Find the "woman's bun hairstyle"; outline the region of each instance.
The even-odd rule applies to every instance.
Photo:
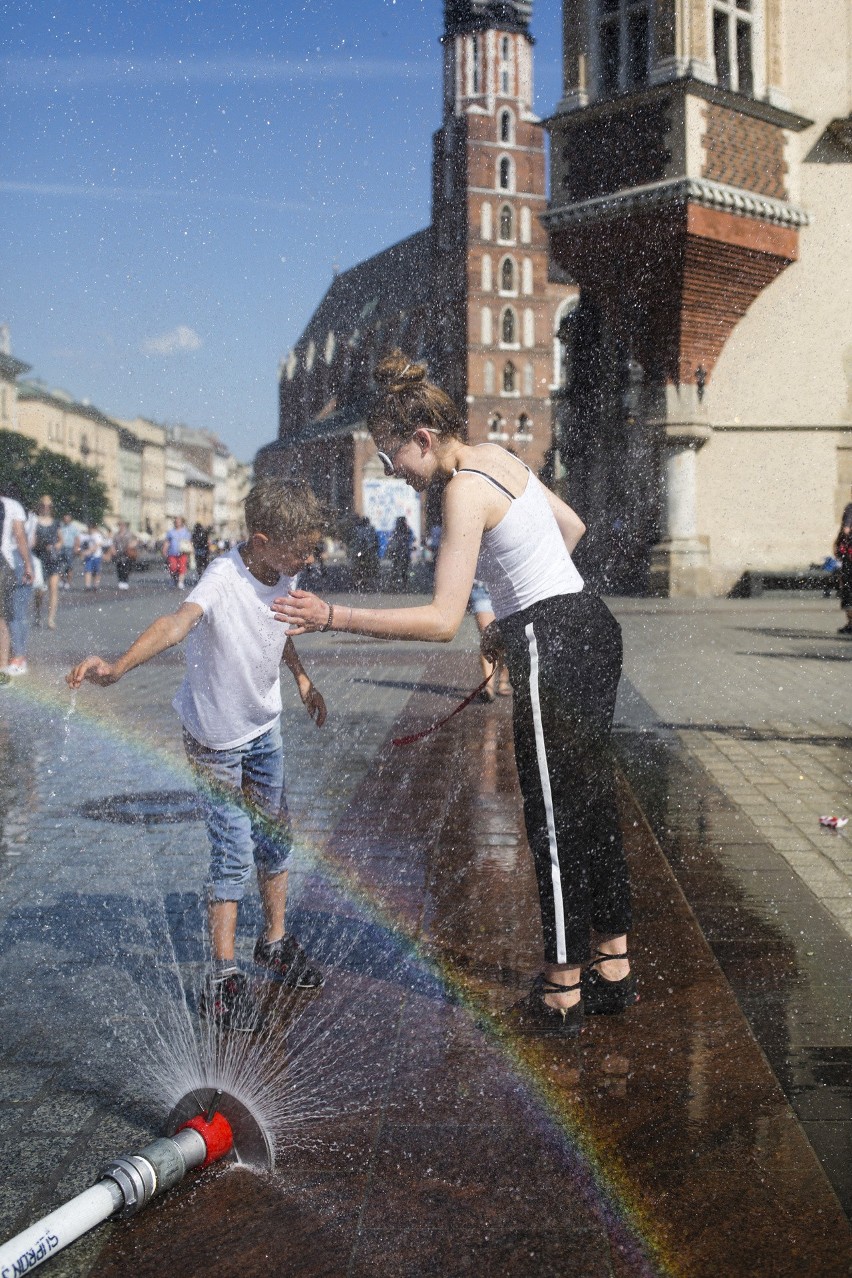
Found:
[[[401,350],[394,350],[378,362],[373,374],[376,389],[368,414],[368,426],[371,431],[386,430],[401,438],[412,435],[418,428],[430,429],[441,435],[447,435],[466,440],[466,425],[454,403],[446,393],[427,379],[425,366],[407,358]]]
[[[377,386],[387,392],[398,394],[416,385],[422,384],[426,378],[426,369],[424,365],[411,362],[398,350],[380,360],[375,369],[374,378]]]

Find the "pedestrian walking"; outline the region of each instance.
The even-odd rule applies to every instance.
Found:
[[[119,590],[129,590],[129,577],[135,559],[137,547],[137,539],[130,529],[127,521],[120,520],[117,531],[112,538],[112,554],[116,569]]]
[[[182,516],[177,516],[174,521],[174,526],[167,531],[162,546],[164,556],[167,560],[173,587],[179,590],[184,590],[190,554],[192,550],[192,542]]]
[[[846,612],[846,622],[838,631],[842,634],[852,634],[852,501],[845,506],[841,519],[840,527],[834,548],[836,556],[840,562],[840,597],[841,607]]]
[[[2,496],[2,526],[0,530],[0,669],[0,683],[7,684],[10,678],[27,674],[26,653],[29,599],[34,573],[32,560],[25,530],[26,513],[22,505],[11,496]]]
[[[89,591],[98,591],[100,587],[103,559],[109,547],[109,540],[105,538],[95,523],[89,523],[86,532],[80,536],[80,552],[83,558],[84,574],[84,590]]]
[[[191,538],[197,576],[201,577],[209,564],[210,558],[210,530],[203,526],[199,521],[193,527]]]
[[[209,840],[208,921],[213,963],[198,1006],[202,1018],[222,1030],[251,1031],[260,1028],[262,1012],[234,958],[238,907],[255,861],[266,924],[254,947],[254,961],[291,989],[320,989],[325,979],[293,935],[285,935],[288,863],[292,842],[286,808],[281,723],[280,664],[288,665],[308,713],[320,728],[326,719],[326,703],[302,667],[292,640],[274,620],[270,608],[273,597],[296,583],[297,575],[309,562],[324,516],[314,494],[304,485],[269,478],[258,483],[246,497],[247,542],[217,559],[175,613],[156,619],[118,660],[109,663],[94,654],[79,663],[66,679],[75,690],[87,679],[99,686],[112,685],[132,669],[187,639],[186,675],[173,703],[182,724],[186,755],[198,785]]]
[[[56,628],[56,623],[63,544],[61,524],[55,514],[52,499],[47,494],[39,500],[35,517],[30,527],[30,543],[32,554],[40,561],[42,589],[38,589],[38,580],[34,581],[36,624],[40,624],[40,619],[43,595],[47,595],[48,606],[47,627],[52,630]]]
[[[543,970],[534,980],[529,995],[507,1015],[519,1032],[566,1034],[578,1033],[584,1013],[620,1012],[636,999],[635,984],[626,953],[631,914],[630,891],[615,803],[610,734],[622,659],[621,632],[609,610],[584,584],[571,555],[586,528],[576,513],[547,490],[522,462],[495,444],[467,445],[465,425],[449,396],[425,379],[425,369],[396,352],[377,365],[377,392],[367,420],[387,474],[400,476],[420,493],[436,483],[443,486],[443,530],[431,603],[407,609],[365,609],[331,604],[299,589],[275,601],[272,608],[291,634],[335,630],[384,638],[449,641],[462,622],[475,575],[488,585],[497,619],[482,636],[482,652],[491,661],[505,654],[514,693],[514,741],[528,839],[536,868],[545,949]],[[589,963],[590,934],[595,933],[596,952]]]
[[[79,533],[71,515],[66,512],[61,518],[60,584],[63,589],[70,591],[75,554],[79,552]]]
[[[404,516],[397,516],[386,551],[390,569],[390,581],[391,589],[398,592],[404,591],[407,587],[409,579],[412,551],[415,539],[413,532]]]

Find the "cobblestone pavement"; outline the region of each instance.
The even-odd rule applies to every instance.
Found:
[[[852,665],[852,641],[836,633],[843,616],[835,603],[818,596],[785,594],[752,600],[620,600],[613,606],[625,632],[625,674],[664,728],[675,731],[688,750],[852,938],[852,823],[842,832],[819,827],[820,815],[852,815]],[[621,721],[632,721],[628,708]]]
[[[521,1095],[519,1078],[434,988],[434,979],[372,949],[373,966],[343,956],[347,982],[387,1016],[388,1033],[367,1047],[385,1091],[371,1123],[342,1123],[337,1141],[293,1157],[281,1180],[286,1197],[255,1185],[200,1212],[195,1235],[187,1194],[131,1229],[100,1229],[51,1263],[54,1275],[155,1273],[164,1230],[184,1247],[176,1274],[258,1272],[238,1257],[223,1269],[215,1228],[233,1212],[260,1241],[284,1272],[387,1273],[466,1272],[490,1237],[497,1274],[607,1275],[755,1273],[763,1246],[778,1249],[764,1232],[778,1212],[790,1265],[772,1273],[846,1273],[850,1246],[832,1194],[643,824],[629,795],[624,808],[643,869],[637,949],[645,954],[647,996],[627,1041],[618,1026],[599,1026],[583,1061],[534,1050],[519,1074],[534,1067],[571,1133],[587,1122],[623,1188],[624,1224],[603,1214],[587,1182],[578,1198],[560,1144]],[[181,656],[169,653],[107,691],[86,687],[73,699],[61,679],[85,651],[115,652],[176,597],[148,588],[78,600],[60,613],[60,630],[33,635],[30,675],[4,691],[0,711],[0,1102],[0,1237],[13,1231],[91,1182],[106,1158],[146,1143],[162,1121],[162,1104],[135,1068],[152,1034],[150,1009],[203,972],[200,891],[208,858],[199,821],[129,826],[105,819],[113,796],[184,798],[190,788],[171,699],[181,675]],[[291,905],[318,944],[333,913],[339,931],[352,907],[314,867],[329,838],[355,880],[363,872],[375,910],[400,920],[400,935],[421,935],[496,1004],[512,998],[537,961],[537,923],[511,759],[507,703],[470,709],[420,752],[387,751],[392,724],[409,732],[445,712],[479,679],[474,626],[468,621],[451,648],[312,636],[298,642],[304,661],[330,704],[330,725],[318,732],[285,682],[284,727],[289,746],[288,791],[297,834]],[[687,641],[695,614],[629,600],[618,608],[627,635],[629,669],[642,697],[626,684],[620,710],[622,725],[645,725],[649,713],[672,723],[722,723],[711,698],[690,704],[687,656],[660,661],[661,637],[674,622],[674,649]],[[248,960],[258,907],[248,902],[241,931],[242,959]],[[693,665],[704,679],[715,646],[704,641]],[[421,792],[429,809],[406,824],[406,805]],[[723,636],[739,605],[705,624]],[[332,1249],[311,1268],[314,1240],[327,1236]],[[677,938],[675,958],[652,949],[671,932]],[[337,1080],[320,1074],[316,1086],[333,1094]],[[708,1220],[700,1194],[713,1183]],[[687,1268],[662,1262],[682,1250]],[[297,1243],[307,1267],[292,1267]]]

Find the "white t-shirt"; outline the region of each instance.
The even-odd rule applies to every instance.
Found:
[[[246,567],[237,547],[212,562],[185,601],[201,606],[205,613],[186,639],[185,648],[187,671],[173,705],[186,731],[201,744],[220,751],[238,747],[262,735],[276,723],[282,710],[279,670],[286,639],[286,625],[274,619],[270,603],[295,588],[297,577],[282,576],[274,586],[263,585]]]
[[[14,552],[17,548],[17,543],[13,534],[13,523],[19,521],[26,525],[26,514],[22,505],[12,498],[2,497],[2,502],[5,509],[5,515],[3,523],[2,538],[0,545],[0,551],[10,567],[15,567]]]

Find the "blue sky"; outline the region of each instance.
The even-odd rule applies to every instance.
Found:
[[[143,416],[211,428],[244,460],[277,434],[277,363],[296,339],[331,281],[334,262],[344,269],[426,224],[429,218],[431,135],[440,122],[440,0],[315,0],[302,4],[208,0],[25,0],[7,11],[0,69],[2,237],[8,251],[0,297],[0,321],[11,325],[13,351],[43,380],[120,417]],[[538,0],[535,10],[537,110],[548,113],[559,98],[560,0]]]

